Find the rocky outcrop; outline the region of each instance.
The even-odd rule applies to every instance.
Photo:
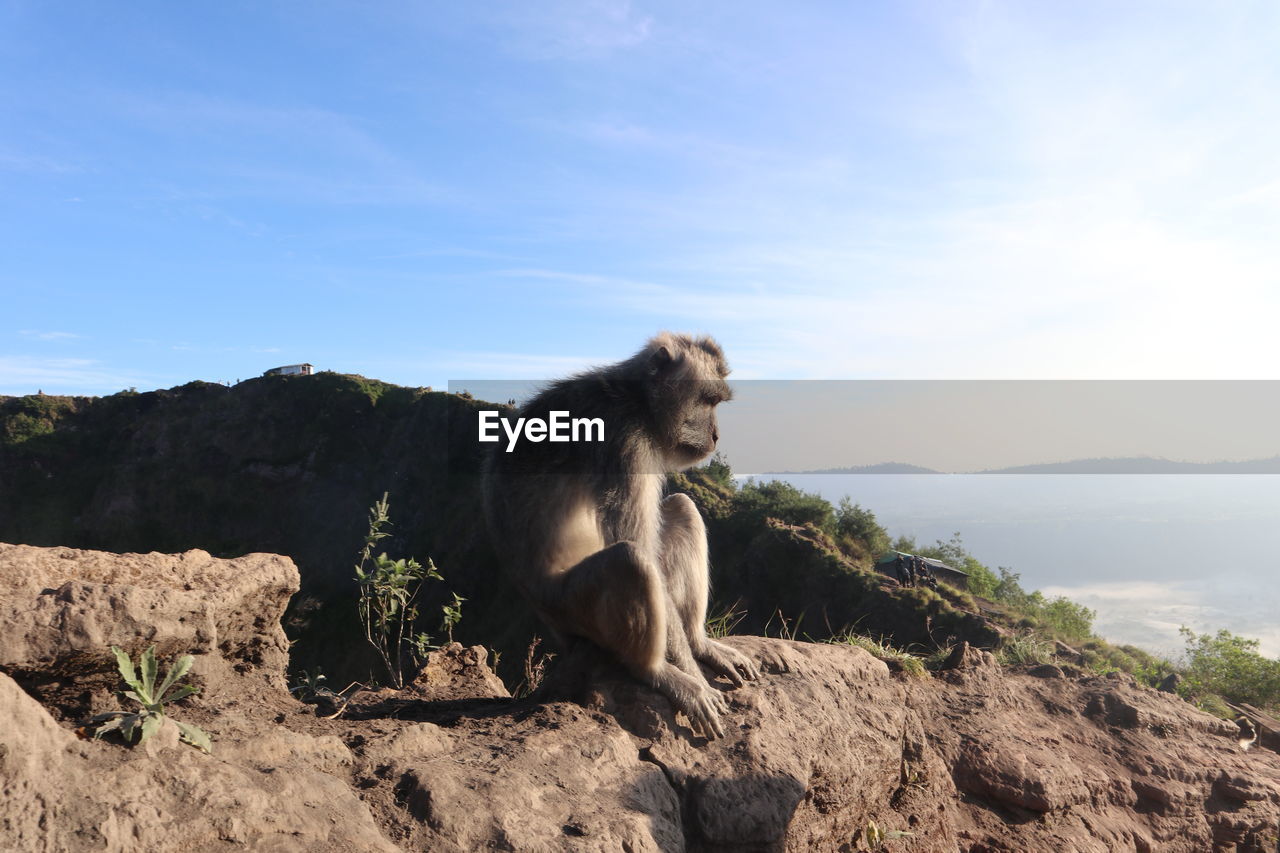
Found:
[[[134,655],[153,643],[162,658],[190,652],[199,660],[196,679],[207,695],[284,690],[289,645],[279,622],[298,585],[298,572],[289,558],[268,554],[253,554],[230,560],[215,559],[199,549],[180,554],[114,554],[65,548],[44,548],[0,544],[0,667],[52,706],[82,712],[102,710],[115,684],[115,661],[109,647],[117,645]]]
[[[329,720],[287,694],[277,619],[294,581],[290,562],[262,554],[226,562],[198,553],[138,556],[0,546],[0,709],[9,723],[0,733],[0,850],[332,850],[711,851],[1274,850],[1280,831],[1280,756],[1267,750],[1241,751],[1237,728],[1123,676],[1079,677],[1068,667],[1021,674],[1000,669],[990,654],[961,644],[940,673],[922,679],[896,673],[858,648],[737,636],[728,641],[761,662],[762,679],[728,694],[727,737],[711,743],[695,736],[664,700],[599,659],[563,661],[534,701],[509,699],[487,670],[484,650],[452,645],[438,652],[406,690],[364,693]],[[197,653],[194,674],[206,690],[177,704],[172,717],[201,726],[214,737],[211,756],[158,734],[151,749],[82,738],[83,715],[115,705],[113,665],[98,643]],[[70,687],[97,683],[90,702]]]
[[[44,549],[0,544],[0,706],[6,725],[0,729],[0,849],[28,851],[356,850],[391,851],[398,849],[387,840],[340,770],[353,764],[350,752],[337,737],[313,737],[262,723],[263,716],[290,704],[284,678],[288,647],[278,621],[299,580],[288,558],[257,554],[233,560],[214,560],[207,553],[118,555],[61,548]],[[119,685],[110,644],[135,652],[154,643],[160,654],[194,653],[193,682],[202,685],[202,695],[174,712],[178,719],[197,720],[219,738],[213,756],[178,744],[175,731],[160,734],[142,750],[85,738],[84,717],[116,705],[109,691]]]

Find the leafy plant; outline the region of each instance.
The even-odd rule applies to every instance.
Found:
[[[332,696],[337,695],[325,684],[326,676],[319,670],[305,670],[295,681],[294,685],[288,689],[302,702],[313,702],[323,696]]]
[[[398,689],[403,687],[406,664],[414,664],[421,661],[432,646],[430,636],[424,633],[413,634],[413,628],[419,614],[416,600],[424,580],[444,580],[431,560],[424,566],[412,558],[393,560],[384,552],[373,557],[375,543],[391,535],[382,529],[390,524],[388,496],[386,492],[369,511],[369,530],[354,571],[359,588],[358,611],[367,641],[378,653],[393,685]],[[452,631],[461,618],[461,602],[465,600],[455,594],[453,604],[444,606],[444,624],[452,642]]]
[[[453,643],[453,628],[461,621],[462,615],[462,604],[466,599],[452,592],[453,602],[442,606],[443,619],[440,627],[447,632],[448,642]]]
[[[786,482],[776,480],[763,483],[750,481],[743,485],[733,497],[731,519],[734,526],[742,530],[756,530],[766,518],[774,518],[792,525],[811,524],[829,534],[835,533],[835,512],[831,504],[817,494],[805,492]]]
[[[141,733],[137,743],[142,744],[159,729],[166,717],[164,705],[198,692],[198,688],[190,685],[177,686],[177,681],[189,672],[195,659],[188,653],[173,663],[157,687],[157,663],[154,644],[140,655],[138,671],[127,653],[116,646],[111,646],[121,676],[130,689],[122,692],[124,697],[137,702],[143,709],[134,712],[117,711],[96,715],[91,721],[103,724],[94,732],[95,739],[117,730],[127,742],[131,742],[135,732]],[[211,752],[210,737],[197,726],[173,720],[179,731],[181,739],[207,753]]]

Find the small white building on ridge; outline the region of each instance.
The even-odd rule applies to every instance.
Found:
[[[313,365],[309,363],[289,365],[272,368],[264,372],[263,376],[282,375],[312,375],[313,371]]]

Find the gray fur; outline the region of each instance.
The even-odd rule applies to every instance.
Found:
[[[709,581],[705,524],[692,501],[682,493],[662,498],[666,474],[692,465],[714,452],[718,437],[714,407],[730,397],[724,355],[715,340],[661,332],[631,359],[552,383],[520,409],[520,416],[546,418],[551,411],[567,411],[574,417],[602,417],[605,423],[604,443],[520,443],[513,452],[493,452],[485,470],[485,503],[491,534],[511,577],[561,643],[582,637],[613,653],[634,676],[661,692],[706,736],[723,736],[720,715],[728,710],[722,694],[703,677],[699,661],[737,686],[758,676],[757,666],[744,655],[705,636],[705,622]]]

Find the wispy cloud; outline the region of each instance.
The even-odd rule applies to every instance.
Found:
[[[20,356],[0,356],[0,394],[20,396],[34,393],[39,390],[53,394],[110,394],[129,387],[153,387],[150,377],[112,368],[96,360],[72,358],[48,359]]]
[[[631,0],[587,0],[583,3],[572,0],[543,0],[536,2],[504,7],[503,16],[494,23],[507,33],[506,46],[513,53],[535,59],[582,60],[602,59],[624,50],[635,48],[650,39],[655,27],[654,17],[637,11]]]
[[[71,162],[51,157],[41,154],[34,154],[9,150],[0,150],[0,171],[29,172],[35,173],[66,174],[80,171],[80,166]]]
[[[183,139],[216,137],[223,141],[219,149],[202,157],[196,170],[171,169],[171,174],[185,177],[164,182],[166,199],[196,202],[247,197],[340,204],[424,204],[458,200],[459,194],[425,177],[421,163],[405,154],[360,116],[318,106],[279,105],[185,90],[157,92],[105,90],[98,93],[103,105],[117,115],[147,128],[151,133]],[[200,173],[214,173],[221,180],[207,181]]]
[[[81,337],[79,334],[61,331],[20,330],[19,335],[29,339],[49,341],[55,341],[77,339]]]
[[[506,379],[524,379],[541,380],[552,379],[595,366],[618,360],[610,357],[570,356],[515,352],[472,350],[460,350],[442,353],[428,365],[434,374],[445,373],[448,378],[465,379],[479,377],[496,377]]]

